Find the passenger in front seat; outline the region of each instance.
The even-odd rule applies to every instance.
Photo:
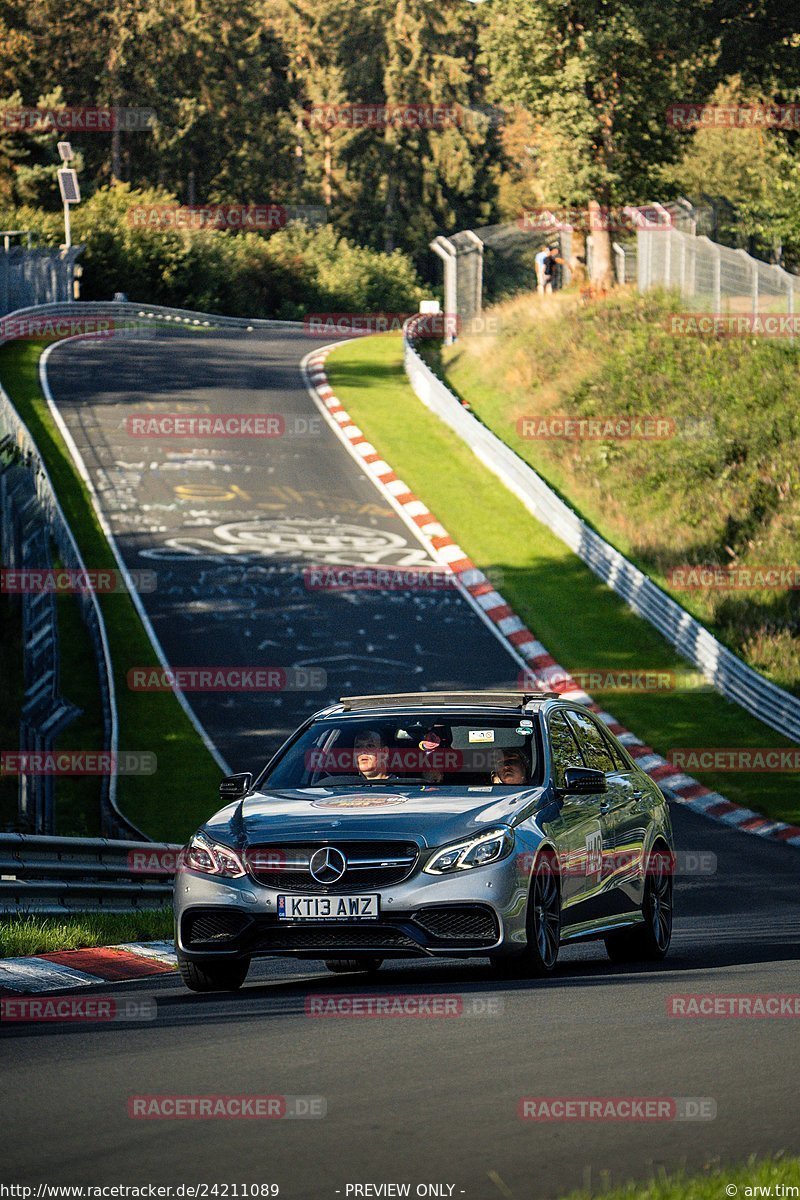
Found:
[[[522,750],[514,747],[509,747],[496,750],[491,775],[491,784],[518,785],[523,785],[529,781],[529,771],[526,756]]]

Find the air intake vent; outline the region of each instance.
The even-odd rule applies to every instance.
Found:
[[[235,940],[249,922],[248,917],[243,914],[221,910],[208,910],[197,912],[191,912],[184,918],[183,935],[184,946],[193,948],[201,946],[216,946]]]
[[[497,922],[492,910],[484,906],[474,905],[470,906],[446,906],[426,908],[415,913],[413,920],[432,937],[441,942],[454,942],[492,944],[497,940],[498,934]]]

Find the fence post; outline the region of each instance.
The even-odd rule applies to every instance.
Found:
[[[484,255],[484,245],[481,239],[471,230],[466,230],[465,234],[475,246],[478,257],[478,262],[475,281],[474,310],[477,317],[482,314],[483,261]]]
[[[8,235],[4,235],[4,251],[2,261],[2,281],[3,285],[2,304],[0,308],[0,314],[4,315],[8,313],[10,309],[10,277],[11,273],[10,256],[10,239]]]
[[[735,253],[741,256],[750,268],[751,277],[750,292],[750,301],[752,314],[756,314],[758,310],[759,289],[758,284],[758,262],[754,259],[743,248],[737,248]]]
[[[713,261],[714,313],[718,314],[721,313],[721,252],[719,246],[715,246]]]
[[[664,287],[668,289],[672,281],[672,248],[677,231],[671,227],[667,235],[667,239],[664,268]]]
[[[786,278],[787,296],[787,315],[794,316],[794,277],[778,265],[777,270]],[[790,332],[789,337],[794,340],[795,335],[792,322],[789,323]]]
[[[444,291],[445,331],[444,344],[449,345],[455,340],[453,335],[450,331],[451,315],[457,313],[457,282],[456,278],[457,262],[456,249],[448,239],[440,235],[430,243],[430,247],[444,263]]]
[[[686,293],[687,297],[695,298],[697,291],[696,271],[698,244],[697,236],[693,236],[691,242],[687,243],[689,249],[688,278],[686,286]]]
[[[651,285],[650,274],[650,249],[653,235],[653,231],[640,228],[637,231],[637,287],[640,293],[645,293]]]

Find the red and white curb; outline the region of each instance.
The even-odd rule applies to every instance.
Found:
[[[773,820],[732,802],[676,768],[600,707],[566,674],[486,577],[424,504],[395,472],[355,424],[330,385],[323,365],[335,344],[310,353],[302,364],[309,392],[345,446],[394,509],[415,532],[435,560],[454,575],[461,590],[485,622],[490,625],[515,659],[530,673],[532,685],[558,691],[568,699],[577,701],[592,709],[626,747],[633,758],[656,781],[668,799],[712,819],[751,834],[800,847],[800,827]]]
[[[96,947],[58,952],[28,957],[0,959],[0,997],[23,993],[28,994],[134,980],[172,972],[178,967],[172,942],[166,942],[132,943],[108,947]]]

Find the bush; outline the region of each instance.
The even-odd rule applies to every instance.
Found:
[[[410,258],[398,250],[389,255],[359,246],[326,227],[311,229],[297,222],[271,234],[203,229],[155,229],[131,225],[128,216],[131,207],[176,204],[174,196],[156,189],[137,190],[124,183],[101,189],[73,211],[73,241],[85,243],[81,296],[87,300],[107,300],[118,290],[139,301],[194,308],[237,316],[293,318],[308,312],[403,312],[415,310],[424,292]],[[5,227],[31,229],[43,244],[58,245],[64,236],[61,216],[28,207],[0,212]]]

